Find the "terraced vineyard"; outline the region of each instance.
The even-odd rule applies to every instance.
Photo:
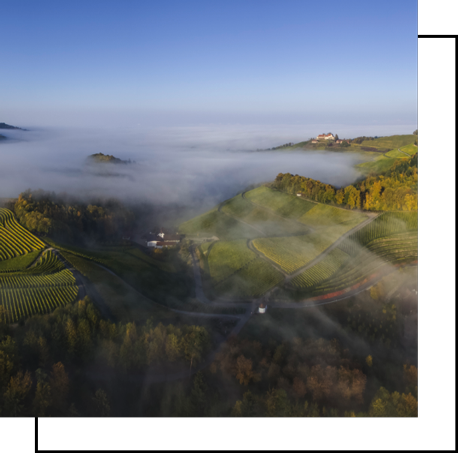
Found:
[[[52,252],[48,250],[32,267],[16,270],[10,269],[6,272],[0,272],[0,304],[7,309],[10,322],[16,322],[23,318],[37,314],[46,313],[70,302],[74,301],[78,293],[78,289],[74,276]],[[33,254],[34,261],[36,260],[37,255]]]
[[[215,284],[223,280],[233,274],[246,265],[257,258],[256,254],[248,248],[246,240],[240,240],[225,242],[219,242],[215,243],[207,257],[208,268],[210,276],[214,283]]]
[[[251,202],[272,210],[284,217],[292,219],[297,219],[304,215],[308,211],[316,206],[316,204],[279,191],[271,189],[265,186],[260,187],[245,193],[245,197]]]
[[[301,223],[287,220],[273,211],[256,205],[239,195],[238,195],[223,205],[222,210],[225,213],[252,226],[255,231],[259,231],[259,234],[255,234],[254,237],[271,236],[278,236],[306,234],[308,230],[305,225],[301,225]]]
[[[352,221],[320,229],[310,234],[301,236],[274,238],[263,238],[253,240],[253,245],[257,250],[279,266],[289,274],[306,265],[314,259],[329,247],[344,234],[360,223],[359,218]]]
[[[239,299],[259,297],[274,286],[282,281],[283,275],[267,263],[260,258],[257,258],[250,262],[237,272],[232,275],[215,286],[213,292],[216,297],[221,297]]]
[[[376,239],[386,237],[404,232],[414,231],[418,231],[418,216],[416,212],[385,212],[373,221],[361,229],[349,236],[347,240],[342,244],[341,249],[347,253],[353,255],[359,251],[361,247],[366,245]]]
[[[350,258],[349,255],[338,248],[336,248],[329,253],[324,259],[314,266],[308,269],[291,280],[290,284],[295,287],[304,288],[309,288],[325,280],[331,276]]]
[[[343,267],[330,278],[315,287],[315,292],[324,293],[322,292],[337,291],[351,287],[357,283],[361,283],[377,274],[378,272],[390,269],[390,265],[394,265],[418,260],[418,237],[416,231],[409,234],[396,235],[389,237],[375,240],[368,244],[367,249],[362,249],[349,264]]]
[[[70,286],[58,287],[53,286],[49,287],[28,288],[16,289],[0,289],[0,304],[4,306],[8,311],[9,321],[14,322],[36,314],[41,314],[49,312],[58,307],[74,301],[78,293],[78,288],[74,285]]]
[[[6,260],[26,254],[35,251],[43,249],[45,244],[20,225],[15,219],[13,213],[9,210],[4,208],[0,208],[0,260]]]

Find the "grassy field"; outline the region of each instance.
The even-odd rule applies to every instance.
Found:
[[[314,228],[320,228],[350,222],[356,225],[361,222],[367,219],[367,216],[359,212],[348,210],[346,210],[323,204],[316,204],[313,208],[309,210],[302,216],[298,220],[303,223]]]
[[[257,205],[239,195],[225,203],[222,208],[223,212],[237,219],[244,221],[260,232],[257,237],[264,235],[267,236],[279,236],[304,234],[308,232],[307,228],[296,222],[289,221],[271,210]]]
[[[373,172],[377,174],[382,173],[390,169],[395,162],[397,158],[389,158],[385,157],[376,160],[362,163],[357,165],[356,167],[361,170],[365,174]],[[403,156],[406,157],[408,156]]]
[[[153,304],[150,300],[135,291],[121,279],[109,273],[94,262],[72,254],[67,252],[61,252],[65,259],[70,263],[92,284],[88,291],[90,296],[96,300],[102,299],[104,303],[116,320],[131,321],[141,321],[151,316],[155,316],[162,317],[170,311],[165,308],[157,304]]]
[[[360,223],[358,219],[357,221],[351,221],[324,228],[310,234],[302,236],[274,238],[265,238],[253,240],[253,245],[257,250],[279,266],[286,272],[290,274],[309,263],[335,242],[339,238]]]
[[[410,156],[408,156],[402,152],[397,150],[388,151],[390,152],[386,153],[386,157],[391,158],[399,159],[400,158],[406,158],[406,159]]]
[[[57,244],[48,240],[52,244],[61,251],[68,252],[79,257],[100,263],[111,270],[147,297],[166,305],[169,299],[184,298],[188,297],[193,291],[193,279],[185,272],[184,265],[172,251],[170,258],[162,262],[153,258],[148,254],[135,247],[100,247],[94,250],[80,248],[63,244]]]
[[[0,261],[0,273],[9,272],[16,272],[24,270],[31,265],[34,260],[38,257],[42,250],[38,250],[26,254],[26,255],[19,256],[8,260]]]
[[[283,217],[290,219],[297,219],[304,215],[308,211],[316,206],[316,204],[299,198],[295,196],[269,188],[265,186],[260,187],[245,193],[245,197],[250,201],[269,209],[273,210]]]
[[[251,261],[240,270],[220,283],[214,286],[213,291],[214,296],[229,298],[237,300],[250,298],[259,297],[278,283],[282,281],[283,275],[259,257]]]
[[[372,140],[367,140],[362,142],[359,146],[366,147],[371,147],[383,149],[389,149],[391,150],[406,146],[407,145],[413,144],[418,137],[412,134],[410,135],[395,135],[386,137],[382,137]]]
[[[258,231],[236,220],[235,218],[229,217],[223,213],[219,212],[217,206],[210,211],[192,219],[187,221],[180,225],[179,232],[189,236],[206,237],[215,236],[222,240],[227,240],[256,237],[261,235]]]
[[[247,240],[240,240],[225,242],[219,242],[215,243],[207,257],[209,274],[214,284],[216,284],[225,279],[252,261],[256,259],[257,255],[247,247]]]
[[[400,147],[399,149],[404,152],[412,156],[418,152],[418,146],[417,146],[413,144],[410,144],[403,147]]]

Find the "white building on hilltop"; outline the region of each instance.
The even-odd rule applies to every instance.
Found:
[[[317,140],[330,140],[330,139],[334,140],[335,136],[331,133],[327,134],[321,134],[317,136]]]

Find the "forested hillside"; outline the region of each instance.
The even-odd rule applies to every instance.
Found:
[[[359,208],[375,211],[382,210],[393,210],[414,211],[418,210],[418,153],[409,158],[396,160],[389,170],[381,174],[371,174],[364,180],[353,185],[338,189],[331,185],[309,178],[288,173],[284,174],[279,173],[271,187],[293,194],[301,193],[307,198],[324,203],[334,204],[352,209]]]
[[[119,238],[124,230],[131,227],[134,220],[133,213],[127,209],[117,200],[98,201],[93,204],[74,200],[65,194],[57,194],[40,190],[33,191],[29,190],[20,194],[16,202],[10,206],[21,224],[31,231],[48,235],[70,241],[83,237],[99,240],[107,240]]]

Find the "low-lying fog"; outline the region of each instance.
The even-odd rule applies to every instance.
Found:
[[[202,212],[250,185],[273,180],[279,172],[298,174],[338,186],[352,183],[360,175],[353,165],[368,158],[354,153],[310,152],[255,151],[280,145],[286,142],[307,140],[312,135],[285,128],[279,131],[272,128],[199,127],[169,128],[150,130],[122,130],[116,129],[84,130],[56,129],[20,131],[4,131],[8,138],[0,143],[0,197],[15,197],[26,188],[63,191],[84,197],[92,195],[115,196],[125,201],[150,202],[157,204],[175,203],[196,209],[195,213]],[[86,156],[99,152],[135,162],[130,165],[101,164],[102,170],[88,168],[85,164]]]

